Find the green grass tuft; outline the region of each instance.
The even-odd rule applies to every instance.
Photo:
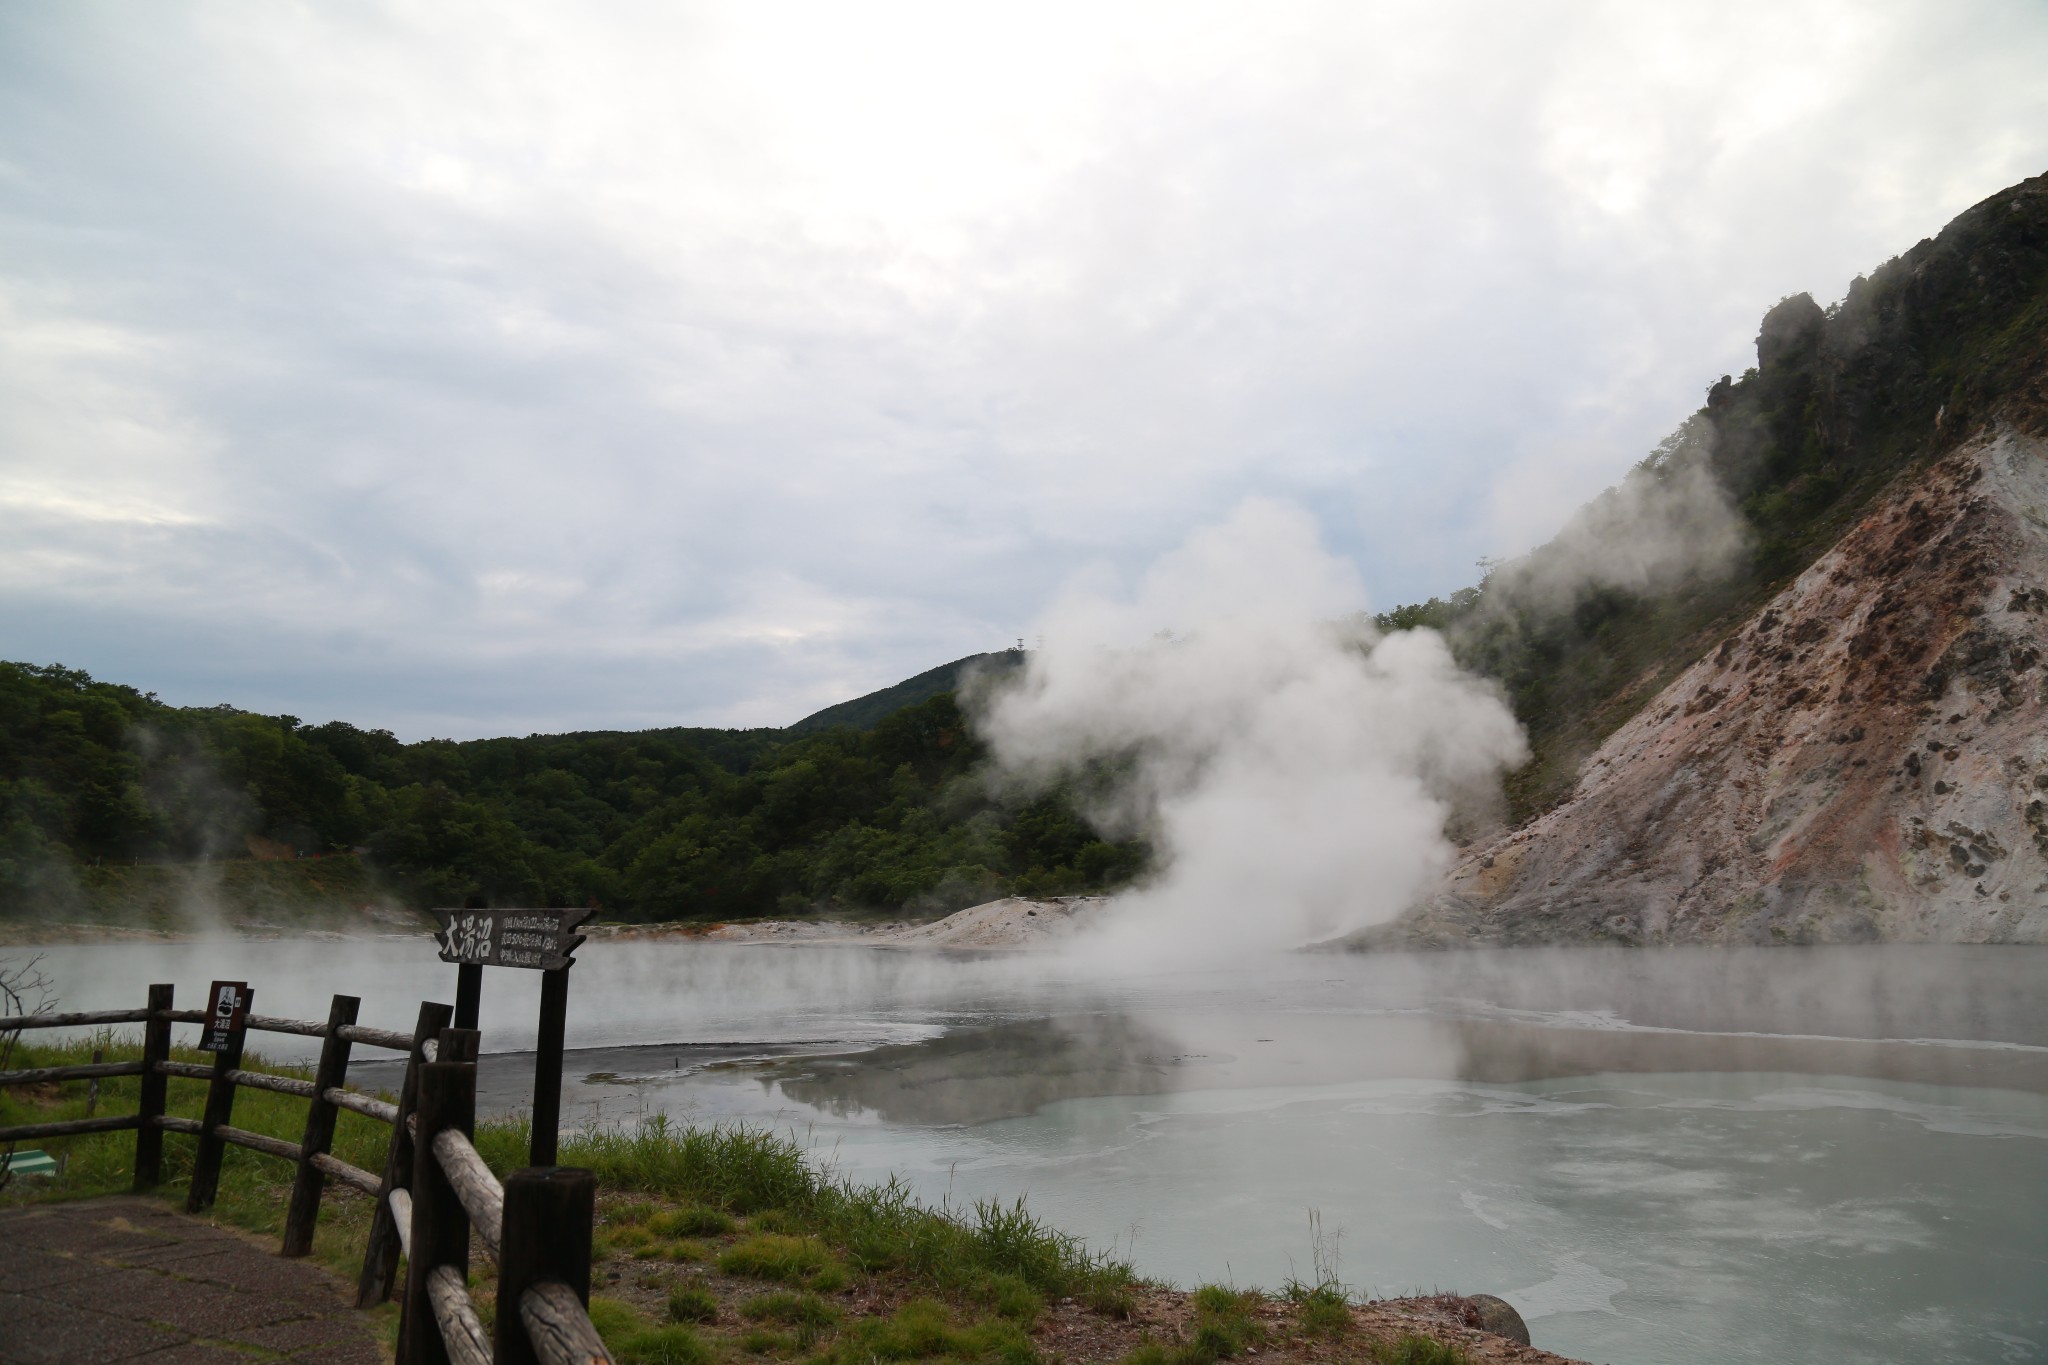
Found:
[[[1186,1365],[1201,1365],[1235,1356],[1265,1339],[1265,1328],[1251,1315],[1264,1304],[1264,1296],[1255,1290],[1237,1290],[1224,1286],[1211,1284],[1199,1287],[1191,1298],[1197,1314],[1193,1337],[1178,1354]]]
[[[660,1211],[646,1221],[649,1231],[664,1238],[715,1236],[731,1233],[736,1227],[735,1220],[722,1210],[702,1205],[694,1204]]]
[[[1471,1357],[1459,1348],[1411,1333],[1391,1343],[1374,1343],[1370,1348],[1371,1358],[1375,1365],[1472,1365]]]
[[[850,1282],[846,1269],[818,1238],[777,1233],[762,1233],[746,1238],[718,1256],[718,1268],[727,1273],[804,1286],[826,1292],[842,1289]]]
[[[1039,1358],[1028,1337],[1016,1324],[1001,1319],[963,1325],[955,1322],[945,1306],[929,1298],[908,1303],[888,1318],[862,1321],[840,1335],[833,1348],[818,1359],[837,1365],[867,1365],[874,1361],[905,1361],[941,1358],[978,1365],[1034,1365]]]
[[[699,1285],[685,1285],[674,1286],[666,1298],[666,1312],[670,1321],[678,1323],[706,1323],[714,1321],[718,1315],[719,1307],[717,1299],[711,1292]]]
[[[776,1291],[749,1299],[739,1307],[741,1315],[751,1321],[776,1323],[784,1326],[821,1328],[833,1325],[839,1318],[838,1311],[813,1294]]]
[[[791,1335],[762,1327],[755,1327],[746,1331],[739,1339],[740,1348],[751,1354],[788,1354],[799,1349],[796,1339]]]
[[[613,1348],[617,1365],[706,1365],[716,1357],[713,1349],[685,1325],[669,1325],[636,1331],[623,1338]]]
[[[1289,1279],[1283,1287],[1284,1296],[1296,1306],[1296,1320],[1302,1331],[1313,1336],[1334,1336],[1348,1330],[1352,1325],[1349,1296],[1346,1290],[1333,1279],[1327,1278],[1313,1286],[1297,1279]]]

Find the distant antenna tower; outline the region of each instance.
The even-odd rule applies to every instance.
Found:
[[[1023,637],[1018,637],[1016,643],[1015,647],[1018,652],[1022,652],[1024,649],[1024,641]]]

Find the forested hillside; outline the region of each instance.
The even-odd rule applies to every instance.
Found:
[[[190,864],[263,855],[360,856],[389,894],[416,905],[457,903],[474,894],[502,903],[599,905],[624,917],[729,917],[835,909],[941,911],[1012,891],[1050,893],[1110,886],[1142,864],[1142,848],[1099,841],[1058,792],[1017,807],[1000,804],[969,777],[981,752],[948,693],[892,713],[868,730],[841,727],[795,738],[783,731],[681,729],[402,744],[387,732],[216,708],[174,708],[132,688],[58,667],[0,663],[0,900],[5,913],[41,915],[81,911],[80,872],[97,864]]]
[[[869,730],[897,710],[955,690],[972,674],[999,676],[1021,667],[1025,657],[1022,648],[968,656],[917,675],[885,689],[827,707],[786,727],[789,735],[796,736],[844,726]]]

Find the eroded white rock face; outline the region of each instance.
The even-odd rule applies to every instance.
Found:
[[[2048,942],[2048,443],[2009,431],[1968,442],[1900,485],[1807,572],[1644,707],[1588,760],[1569,799],[1528,826],[1468,855],[1410,927],[1419,938],[1503,940]]]

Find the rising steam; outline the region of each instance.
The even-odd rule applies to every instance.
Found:
[[[1104,935],[1120,947],[1152,957],[1290,947],[1391,918],[1411,903],[1453,857],[1443,826],[1454,801],[1497,785],[1498,775],[1525,757],[1523,735],[1495,688],[1459,669],[1439,635],[1419,630],[1381,638],[1362,612],[1366,596],[1354,569],[1322,548],[1314,520],[1296,507],[1255,499],[1159,560],[1128,595],[1084,586],[1070,591],[1039,623],[1043,641],[1015,682],[982,698],[979,723],[1003,775],[1037,785],[1094,765],[1111,773],[1110,788],[1089,813],[1105,833],[1148,833],[1158,855],[1154,879],[1122,897]]]
[[[1622,480],[1577,510],[1555,537],[1528,555],[1501,566],[1485,583],[1491,606],[1550,612],[1567,610],[1585,590],[1606,588],[1638,593],[1665,591],[1686,583],[1718,579],[1734,567],[1751,542],[1750,530],[1713,468],[1714,428],[1697,413],[1682,424]]]

